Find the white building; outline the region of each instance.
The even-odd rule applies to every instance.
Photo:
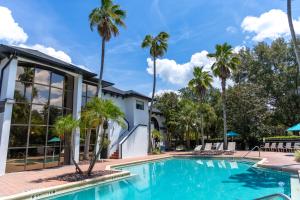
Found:
[[[96,95],[97,83],[96,74],[79,67],[54,58],[35,50],[5,45],[0,45],[0,165],[0,175],[11,172],[45,168],[62,165],[64,160],[63,143],[53,128],[53,124],[57,117],[72,114],[74,118],[79,118],[82,106],[91,98]],[[103,80],[103,98],[108,99],[112,99],[122,110],[125,114],[126,127],[122,128],[113,122],[110,122],[107,130],[110,141],[110,145],[108,148],[108,156],[115,158],[125,158],[139,156],[143,156],[147,154],[148,139],[147,129],[148,117],[148,107],[149,97],[131,90],[126,92],[112,86],[114,84]],[[84,151],[85,133],[80,133],[79,129],[73,131],[74,156],[77,161],[81,159]],[[95,134],[91,134],[89,151],[93,151],[95,144]],[[155,126],[159,129],[163,126],[157,114],[153,116],[157,122]]]

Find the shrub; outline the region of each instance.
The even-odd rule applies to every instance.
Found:
[[[295,155],[295,160],[298,162],[300,162],[300,151],[298,151],[300,150],[296,151],[294,157]]]
[[[275,136],[271,137],[267,137],[264,139],[269,140],[289,140],[296,139],[300,139],[300,136]]]
[[[152,154],[156,155],[161,154],[161,152],[159,148],[155,148],[152,150]]]

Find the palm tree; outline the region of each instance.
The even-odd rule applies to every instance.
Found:
[[[111,120],[117,123],[122,126],[124,126],[123,117],[124,119],[124,114],[119,107],[114,104],[112,100],[104,100],[96,97],[91,100],[91,101],[87,103],[85,108],[86,112],[89,116],[88,118],[94,118],[94,125],[99,128],[99,126],[103,126],[104,122],[110,120]],[[87,171],[87,175],[91,175],[93,169],[96,162],[100,155],[102,150],[104,147],[105,141],[104,137],[101,137],[101,140],[95,142],[99,143],[100,148],[94,152],[93,158],[91,159],[89,167]],[[97,130],[97,134],[96,138],[98,138],[98,134],[99,132]]]
[[[296,86],[296,92],[298,95],[298,79],[300,68],[300,50],[298,45],[297,44],[297,40],[293,24],[292,17],[291,0],[287,0],[287,14],[289,26],[292,39],[293,46],[294,52],[296,56],[296,58],[298,65],[297,69]]]
[[[222,97],[223,118],[224,134],[224,145],[226,149],[227,147],[227,130],[226,109],[226,83],[227,79],[231,77],[231,71],[232,71],[236,70],[239,60],[235,55],[233,52],[232,46],[226,43],[225,43],[221,45],[217,44],[215,48],[216,52],[214,53],[208,54],[208,57],[216,59],[212,67],[213,74],[221,79]]]
[[[150,54],[153,59],[153,81],[152,96],[150,106],[149,116],[148,125],[148,140],[149,138],[148,147],[148,152],[150,153],[152,149],[151,130],[151,122],[152,110],[154,99],[155,92],[156,88],[156,61],[158,57],[162,57],[166,52],[168,47],[167,41],[169,37],[169,34],[165,32],[161,32],[155,37],[154,37],[150,35],[146,35],[141,45],[142,48],[146,48],[149,47],[150,49]]]
[[[203,103],[205,95],[208,89],[212,87],[212,83],[213,79],[209,72],[203,71],[203,67],[195,67],[193,73],[194,77],[193,79],[189,81],[188,86],[199,96],[200,102],[201,103]],[[204,126],[203,115],[201,112],[200,117],[201,124],[200,122],[201,128],[201,137],[202,145],[204,145]],[[198,137],[197,140],[195,141],[198,141]],[[201,111],[200,108],[199,111]]]
[[[98,97],[102,97],[102,83],[104,67],[105,47],[105,43],[109,41],[112,37],[113,36],[115,37],[119,35],[119,31],[118,26],[122,26],[125,27],[124,18],[126,17],[126,13],[124,10],[120,9],[120,5],[114,4],[112,0],[101,0],[101,7],[93,9],[89,16],[90,27],[92,31],[96,28],[99,34],[102,39],[102,45],[101,62],[99,79],[98,84],[97,93]]]
[[[72,131],[73,129],[78,127],[79,125],[79,121],[75,120],[71,115],[66,115],[68,116],[61,117],[57,119],[54,125],[54,127],[56,131],[59,135],[64,135],[65,137],[65,159],[67,158],[66,154],[71,151],[71,159],[76,168],[76,172],[80,174],[83,174],[83,172],[77,163],[74,158],[73,141],[72,137],[69,136],[72,135]]]

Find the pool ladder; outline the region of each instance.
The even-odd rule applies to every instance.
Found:
[[[273,194],[262,197],[255,199],[256,200],[274,200],[278,198],[278,197],[284,200],[291,200],[291,198],[286,195],[282,193],[276,193],[274,194]]]
[[[256,149],[258,149],[259,154],[259,158],[261,153],[261,148],[258,146],[256,146],[254,147],[250,150],[243,156],[241,157],[244,158],[250,153]]]

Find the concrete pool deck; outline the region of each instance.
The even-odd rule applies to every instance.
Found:
[[[74,167],[72,166],[57,167],[59,168],[46,169],[5,174],[5,175],[0,177],[0,198],[21,193],[46,189],[56,186],[62,186],[70,183],[64,181],[56,180],[52,179],[57,176],[65,174],[74,172]],[[261,152],[261,156],[258,158],[258,152],[251,152],[246,158],[254,158],[263,159],[259,164],[259,166],[297,173],[299,173],[300,169],[300,163],[295,162],[294,157],[292,153],[280,152]],[[103,162],[98,162],[95,167],[95,170],[103,170],[108,169],[112,166],[128,164],[159,159],[168,158],[174,156],[189,156],[193,155],[192,152],[169,152],[159,155],[151,155],[143,157],[135,158],[112,160],[114,159],[108,159]],[[239,158],[245,155],[246,151],[238,151],[232,155],[210,156],[211,157],[234,157]],[[89,166],[83,164],[81,168],[85,169]]]

